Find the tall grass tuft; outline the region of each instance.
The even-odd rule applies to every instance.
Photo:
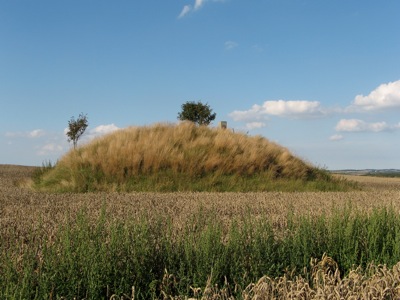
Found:
[[[41,180],[35,182],[38,189],[61,191],[135,191],[258,191],[290,189],[308,189],[325,190],[350,189],[350,185],[345,182],[333,179],[327,172],[314,167],[291,154],[288,150],[260,136],[249,136],[227,130],[198,126],[187,121],[178,125],[166,124],[158,124],[151,126],[127,128],[97,139],[77,149],[72,150],[61,158],[54,169],[41,176]]]
[[[114,295],[127,300],[134,286],[135,299],[167,298],[177,296],[195,297],[199,291],[206,294],[217,288],[228,295],[240,298],[251,283],[256,283],[259,278],[278,278],[283,276],[290,280],[302,275],[311,290],[321,283],[315,274],[329,267],[337,280],[342,280],[357,267],[367,269],[370,262],[384,264],[390,268],[400,261],[400,216],[391,208],[376,209],[369,215],[350,210],[336,211],[329,217],[297,217],[293,214],[288,216],[287,227],[278,232],[266,218],[253,219],[245,215],[238,217],[228,229],[213,214],[197,213],[177,231],[172,230],[172,219],[161,216],[150,221],[145,218],[122,222],[117,219],[109,220],[106,205],[95,221],[91,221],[85,208],[75,218],[61,224],[52,238],[33,234],[23,240],[17,239],[0,244],[0,299],[11,299],[109,299]],[[311,258],[321,258],[324,262],[318,264]],[[326,252],[331,258],[327,259]]]

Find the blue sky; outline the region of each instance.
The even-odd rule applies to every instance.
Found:
[[[71,148],[64,133],[69,120],[82,112],[88,115],[89,125],[82,142],[119,128],[147,125],[159,122],[177,122],[177,115],[185,101],[201,101],[209,104],[217,116],[214,126],[220,121],[227,121],[230,128],[253,135],[261,135],[288,148],[296,155],[318,166],[330,169],[400,168],[400,1],[396,0],[155,0],[116,1],[90,0],[84,1],[17,0],[0,2],[0,164],[40,165],[46,161],[55,162]]]

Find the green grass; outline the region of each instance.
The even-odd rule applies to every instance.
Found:
[[[32,177],[34,183],[38,185],[42,182],[43,179],[42,178],[43,176],[51,171],[55,168],[55,164],[54,164],[50,161],[44,161],[41,167],[37,167],[33,172]]]
[[[185,173],[175,173],[170,170],[166,170],[151,174],[144,174],[132,176],[121,182],[112,176],[108,176],[99,170],[94,170],[90,168],[82,168],[78,170],[70,170],[66,168],[61,167],[46,169],[40,172],[38,176],[34,177],[34,184],[36,189],[45,191],[58,192],[91,192],[100,191],[137,192],[182,192],[186,191],[203,192],[251,192],[276,191],[293,192],[316,191],[347,191],[359,189],[359,186],[354,182],[332,177],[323,170],[318,170],[319,176],[312,179],[278,178],[274,178],[269,172],[261,172],[250,175],[212,173],[199,175],[189,175]],[[73,182],[72,186],[67,182]],[[61,184],[66,181],[65,185]]]
[[[172,220],[162,215],[151,221],[144,218],[124,223],[109,217],[105,205],[98,219],[91,222],[87,211],[82,210],[77,217],[59,226],[57,233],[52,237],[35,235],[33,231],[28,238],[9,241],[0,240],[0,299],[7,299],[99,299],[108,299],[113,295],[130,295],[134,285],[136,299],[162,298],[166,295],[194,296],[191,287],[203,288],[209,283],[228,288],[230,294],[239,298],[241,290],[264,275],[276,277],[294,269],[294,274],[310,274],[310,258],[320,258],[325,252],[337,262],[343,275],[356,266],[366,266],[369,262],[384,263],[391,266],[400,261],[400,216],[391,208],[376,209],[369,215],[354,211],[350,205],[344,210],[338,210],[329,216],[296,216],[294,212],[288,216],[288,226],[284,232],[276,232],[268,220],[263,218],[255,220],[245,215],[234,220],[228,230],[214,215],[200,211],[184,224],[179,232],[173,230]]]

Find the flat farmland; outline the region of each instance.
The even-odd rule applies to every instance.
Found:
[[[11,265],[8,270],[0,271],[12,279],[0,281],[4,299],[16,299],[25,292],[35,298],[34,294],[47,295],[36,298],[54,298],[78,296],[87,299],[120,297],[125,299],[132,298],[151,298],[189,296],[194,298],[231,297],[251,299],[258,297],[285,299],[289,295],[300,298],[305,295],[311,299],[323,299],[323,295],[337,295],[337,290],[363,300],[371,296],[397,295],[400,282],[400,266],[396,264],[387,267],[383,264],[372,266],[370,270],[376,270],[376,275],[365,276],[363,271],[355,269],[353,285],[348,282],[348,270],[339,274],[340,255],[326,251],[339,265],[330,273],[324,269],[324,256],[309,257],[308,273],[303,278],[297,273],[291,278],[288,273],[260,276],[258,281],[244,274],[241,283],[212,284],[212,274],[218,270],[216,263],[207,264],[207,271],[202,271],[198,262],[200,280],[191,274],[185,291],[183,276],[172,272],[174,264],[163,274],[155,286],[149,285],[149,291],[144,290],[139,277],[128,278],[132,291],[105,278],[103,284],[99,278],[96,284],[101,287],[99,294],[89,289],[83,292],[85,285],[70,292],[66,286],[61,288],[46,281],[51,286],[41,287],[38,280],[25,288],[32,291],[19,291],[14,285],[20,284],[17,273],[24,268],[22,261],[31,257],[24,252],[31,247],[36,249],[32,258],[37,260],[32,268],[32,273],[45,274],[46,251],[61,241],[60,232],[86,222],[88,230],[99,228],[100,219],[105,238],[104,245],[112,243],[112,230],[108,229],[116,224],[146,224],[146,228],[141,233],[157,230],[174,244],[180,245],[183,233],[197,232],[200,227],[209,229],[213,222],[218,224],[217,235],[223,245],[229,244],[232,229],[268,223],[275,238],[279,240],[285,238],[290,226],[291,219],[299,220],[303,217],[310,219],[337,217],[343,211],[350,215],[354,212],[367,216],[383,208],[389,208],[396,217],[400,212],[400,179],[351,176],[344,177],[359,182],[361,190],[349,192],[315,192],[288,193],[277,192],[255,193],[103,193],[57,194],[36,192],[24,187],[35,169],[31,167],[0,165],[0,230],[2,261]],[[382,277],[393,287],[383,287]],[[255,233],[248,228],[249,237]],[[173,282],[175,278],[180,278],[179,284]],[[324,283],[318,279],[320,275],[325,279]],[[318,265],[323,274],[316,271]],[[169,259],[159,261],[167,264]],[[200,231],[209,234],[215,231]],[[152,224],[158,224],[155,230]],[[70,283],[77,286],[76,281]],[[222,273],[217,276],[224,277]]]
[[[391,206],[400,211],[400,178],[389,178],[343,175],[342,177],[361,183],[362,191],[344,192],[316,192],[286,193],[278,192],[256,193],[130,193],[69,193],[63,194],[41,193],[25,188],[23,183],[33,174],[34,167],[6,165],[0,165],[0,202],[1,212],[0,227],[3,232],[11,224],[23,232],[25,225],[40,222],[47,222],[50,230],[68,216],[75,214],[83,208],[87,208],[94,218],[99,215],[103,205],[107,205],[107,213],[110,218],[120,219],[158,216],[162,215],[172,217],[178,227],[197,214],[200,210],[212,212],[227,223],[244,214],[249,214],[254,217],[263,217],[271,220],[278,226],[286,220],[287,214],[291,211],[298,215],[329,213],[332,209],[344,207],[350,203],[355,208],[365,211],[370,211],[375,208]]]

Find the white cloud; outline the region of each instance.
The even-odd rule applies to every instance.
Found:
[[[114,131],[120,129],[120,128],[116,126],[116,125],[112,123],[113,124],[104,125],[100,125],[91,130],[90,131],[91,134],[98,135],[102,135],[113,132]]]
[[[28,136],[32,138],[35,138],[43,136],[45,134],[44,130],[39,129],[35,129],[37,130],[34,130],[28,133]]]
[[[178,17],[178,18],[182,18],[191,12],[199,10],[206,2],[223,2],[227,0],[195,0],[195,2],[193,6],[191,5],[185,5],[182,10]]]
[[[7,137],[14,137],[31,138],[37,138],[41,137],[45,135],[45,131],[41,129],[37,129],[27,132],[6,132],[5,135]]]
[[[292,116],[296,117],[318,115],[322,114],[322,110],[318,101],[301,101],[303,100],[289,101],[280,100],[276,101],[266,101],[263,105],[263,109],[264,113],[272,115],[281,116]]]
[[[338,141],[343,139],[343,136],[339,134],[336,134],[332,135],[329,139],[329,140],[334,141]]]
[[[199,9],[204,3],[204,0],[195,0],[194,10],[195,8],[195,10]]]
[[[254,120],[267,119],[266,116],[261,113],[261,106],[255,104],[255,105],[252,106],[252,108],[246,111],[242,111],[236,110],[229,114],[230,117],[235,121],[250,121]]]
[[[85,139],[87,140],[91,140],[97,137],[110,133],[119,129],[121,129],[114,124],[109,124],[107,125],[100,125],[92,129],[90,129]]]
[[[280,100],[272,100],[270,101],[265,101],[261,106],[256,104],[252,106],[252,108],[246,111],[234,111],[228,115],[236,121],[242,121],[259,120],[266,119],[267,116],[275,116],[295,118],[307,118],[321,116],[326,114],[327,112],[323,109],[318,101],[294,100],[290,101]]]
[[[191,7],[190,5],[185,5],[182,10],[178,17],[178,18],[182,18],[190,12],[192,8]]]
[[[91,129],[84,133],[85,134],[81,137],[85,140],[88,141],[100,136],[110,133],[121,128],[118,127],[112,123],[113,124],[104,125],[100,125],[92,129]],[[66,135],[69,130],[70,129],[66,128],[64,130],[64,135]]]
[[[392,131],[400,128],[400,123],[396,125],[390,125],[385,122],[381,122],[369,123],[362,120],[356,119],[343,119],[338,122],[338,123],[335,128],[337,132],[373,132]]]
[[[5,135],[7,137],[16,137],[20,135],[16,132],[6,132]]]
[[[64,135],[68,135],[67,134],[69,130],[69,128],[64,128],[64,132],[63,130]]]
[[[246,128],[250,130],[255,129],[266,127],[266,123],[262,122],[248,122],[250,123],[246,123]]]
[[[231,50],[237,47],[238,45],[239,44],[233,41],[226,41],[224,45],[225,45],[225,50]]]
[[[400,80],[392,82],[386,84],[382,84],[374,90],[367,96],[359,95],[356,96],[352,104],[347,109],[347,111],[373,111],[389,109],[394,108],[400,108]]]
[[[41,147],[37,154],[42,156],[45,155],[56,154],[60,153],[64,150],[62,146],[54,143],[50,143]]]

